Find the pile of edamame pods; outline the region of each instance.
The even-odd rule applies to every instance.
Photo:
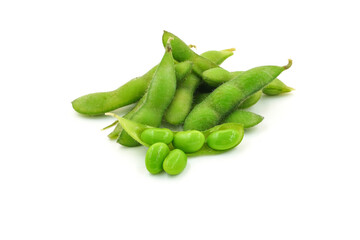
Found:
[[[264,119],[260,115],[244,110],[257,103],[264,94],[271,96],[287,93],[293,90],[277,78],[280,73],[292,66],[290,58],[286,66],[264,66],[256,67],[246,71],[230,72],[218,66],[233,54],[234,48],[217,51],[208,51],[199,55],[192,50],[192,45],[185,44],[180,38],[169,32],[164,31],[162,41],[165,48],[165,52],[159,64],[140,77],[135,78],[113,91],[93,93],[79,97],[72,102],[73,109],[82,114],[93,116],[106,114],[117,119],[114,123],[104,129],[114,127],[113,131],[107,136],[121,145],[131,147],[141,145],[149,147],[145,158],[145,166],[150,173],[157,174],[163,171],[171,175],[177,175],[185,169],[188,156],[222,153],[235,147],[242,141],[244,134],[244,129],[252,127],[260,123]],[[122,117],[110,112],[137,102],[136,106]],[[184,131],[175,131],[165,128],[160,128],[163,121],[175,126],[182,126]]]

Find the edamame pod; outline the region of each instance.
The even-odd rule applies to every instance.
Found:
[[[293,91],[294,89],[288,86],[278,79],[276,79],[273,81],[265,87],[262,91],[265,94],[270,96],[274,96],[285,93]]]
[[[237,107],[240,109],[245,109],[250,107],[254,105],[259,101],[263,94],[261,90],[253,94],[240,103],[241,104]]]
[[[184,125],[184,130],[206,130],[216,125],[228,114],[245,99],[260,90],[272,81],[283,71],[287,69],[292,65],[292,61],[289,58],[289,63],[285,66],[281,67],[277,66],[264,66],[251,69],[243,73],[218,87],[202,102],[196,106],[194,108],[189,114],[185,120]]]
[[[171,38],[170,38],[167,44],[165,53],[152,79],[144,97],[144,101],[140,104],[138,108],[129,119],[141,123],[156,127],[160,126],[163,115],[165,111],[171,102],[174,96],[176,88],[176,79],[174,65],[174,61],[172,55],[172,49],[170,44]],[[130,136],[126,131],[122,130],[117,140],[117,142],[125,146],[136,146],[140,144]]]
[[[174,125],[178,125],[184,122],[184,121],[191,109],[192,101],[193,101],[194,93],[196,89],[200,83],[200,79],[196,74],[190,73],[187,77],[179,86],[176,91],[175,95],[169,107],[166,111],[165,116],[165,120],[169,123]]]
[[[211,61],[217,65],[219,65],[223,63],[226,59],[234,54],[233,52],[237,49],[234,48],[229,48],[231,49],[220,50],[222,51],[216,51],[214,50],[205,52],[199,55]]]
[[[169,38],[173,38],[174,39],[171,43],[171,45],[173,49],[173,55],[174,59],[180,62],[189,60],[193,62],[193,72],[195,72],[198,76],[202,76],[202,73],[206,70],[216,67],[218,67],[218,65],[211,61],[197,54],[193,51],[190,48],[187,44],[186,44],[179,38],[170,32],[164,31],[162,39],[163,41],[164,46],[165,46]]]
[[[143,96],[158,66],[158,65],[147,72],[147,73],[140,77],[135,78],[126,83],[114,91],[93,93],[82,96],[76,99],[72,103],[73,109],[79,113],[92,116],[96,115],[100,115],[105,113],[136,102]],[[177,81],[181,81],[190,71],[192,67],[192,63],[189,61],[184,61],[186,62],[177,63],[175,68],[176,70]]]
[[[265,118],[259,115],[248,111],[242,110],[236,110],[233,112],[224,119],[223,123],[239,123],[243,125],[245,129],[246,128],[249,128],[254,126],[260,123],[260,122]]]

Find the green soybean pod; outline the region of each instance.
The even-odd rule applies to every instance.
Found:
[[[80,97],[72,101],[73,109],[79,113],[92,116],[99,115],[106,113],[127,105],[137,102],[144,94],[158,66],[157,65],[147,72],[147,73],[140,77],[135,78],[131,80],[115,90],[106,92],[100,92],[88,94]],[[186,61],[181,63],[177,63],[175,66],[177,81],[181,81],[190,71],[192,67],[192,63],[190,61]]]
[[[191,71],[193,63],[190,61],[185,61],[183,62],[182,62],[175,64],[175,71],[176,79],[178,83],[185,79],[185,78]]]
[[[259,101],[263,94],[261,90],[257,92],[247,98],[242,102],[240,104],[238,107],[239,109],[243,109],[248,108],[254,105]]]
[[[169,123],[174,125],[178,125],[184,122],[185,119],[189,112],[190,112],[193,99],[194,93],[196,89],[200,83],[200,79],[196,74],[191,73],[178,87],[175,94],[174,98],[166,111],[165,116],[165,120]]]
[[[203,72],[202,78],[209,86],[213,87],[217,87],[224,83],[225,82],[229,81],[233,76],[233,74],[222,68],[218,67],[214,68],[212,68],[207,70]]]
[[[174,135],[173,144],[174,147],[180,149],[186,153],[190,153],[198,151],[203,146],[205,142],[205,138],[203,134],[199,131],[193,130],[189,131],[184,131],[178,132]]]
[[[285,66],[282,67],[278,66],[264,66],[251,69],[243,73],[218,87],[202,102],[194,107],[185,120],[184,125],[184,130],[200,130],[200,131],[208,129],[216,125],[243,101],[250,96],[263,88],[277,77],[283,71],[291,67],[292,62],[289,58],[289,63]]]
[[[249,128],[254,126],[260,123],[260,122],[265,118],[259,115],[248,111],[242,110],[236,110],[226,117],[222,123],[238,123],[242,124],[244,128]]]
[[[226,59],[234,54],[233,52],[237,49],[234,48],[229,48],[231,49],[219,50],[221,51],[212,50],[205,52],[199,55],[211,61],[217,65],[219,65],[223,63]]]
[[[209,147],[215,150],[228,150],[235,147],[236,146],[240,143],[243,137],[244,133],[245,132],[240,132],[236,130],[232,129],[227,129],[225,130],[221,130],[211,133],[207,138],[206,142]]]
[[[193,51],[190,48],[190,47],[179,38],[170,32],[164,31],[162,39],[164,46],[165,46],[169,38],[173,38],[174,39],[171,43],[171,45],[173,49],[173,55],[174,59],[180,62],[189,60],[193,62],[193,66],[192,70],[199,76],[202,76],[202,73],[206,70],[210,69],[211,68],[218,67],[218,65],[211,61],[197,54]]]
[[[176,88],[176,79],[174,65],[174,61],[172,56],[172,52],[170,43],[171,39],[170,38],[167,44],[165,53],[156,71],[144,96],[144,100],[141,102],[139,106],[128,119],[132,120],[136,122],[144,124],[155,127],[159,127],[165,111],[171,102],[174,96]],[[122,130],[119,135],[117,142],[125,146],[129,146],[130,147],[139,145],[139,143],[130,136],[127,132]]]
[[[268,84],[262,91],[265,94],[270,96],[274,96],[285,93],[293,91],[294,89],[288,86],[278,79],[275,79],[275,80]]]
[[[145,165],[148,171],[152,174],[156,174],[160,173],[163,169],[163,163],[170,151],[169,147],[166,144],[158,142],[150,146],[146,154],[145,161]]]
[[[163,167],[164,171],[170,175],[176,175],[182,172],[185,168],[187,164],[187,157],[185,153],[179,149],[174,149],[168,154],[163,163]]]
[[[169,144],[172,142],[173,138],[173,133],[170,129],[164,128],[150,128],[152,129],[147,129],[142,132],[140,137],[142,141],[150,145],[160,142],[167,144]]]

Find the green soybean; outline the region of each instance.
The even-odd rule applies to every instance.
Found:
[[[179,132],[174,135],[173,144],[174,147],[182,150],[187,153],[192,153],[197,151],[201,149],[204,144],[205,140],[204,134],[199,131],[193,130],[189,131],[185,131]]]
[[[174,61],[172,55],[172,51],[170,43],[171,39],[170,38],[167,44],[165,53],[156,71],[144,96],[143,95],[144,100],[137,104],[140,105],[133,114],[128,118],[134,121],[156,127],[159,127],[165,111],[171,102],[174,96],[176,88],[176,79],[174,65]],[[122,130],[119,135],[117,142],[125,146],[136,146],[140,144],[130,136],[127,132]]]
[[[265,118],[259,115],[248,111],[242,110],[236,110],[233,112],[224,119],[223,123],[239,123],[243,125],[245,129],[246,128],[249,128],[254,126],[260,123],[260,122]]]
[[[147,129],[141,133],[141,137],[140,137],[142,141],[150,145],[154,144],[155,143],[161,142],[166,144],[170,144],[172,142],[173,138],[173,133],[170,129],[162,128],[150,128],[152,129]]]
[[[206,130],[216,125],[227,115],[243,101],[250,96],[263,88],[272,81],[283,71],[291,67],[292,62],[290,59],[287,65],[282,67],[278,66],[264,66],[251,69],[243,73],[227,82],[224,83],[213,91],[204,101],[194,107],[185,120],[184,125],[184,130]]]
[[[223,130],[217,131],[209,135],[206,141],[207,145],[211,148],[215,150],[228,150],[235,147],[236,146],[240,143],[243,137],[243,134],[242,134],[237,131],[233,129],[225,129],[227,130]]]
[[[160,173],[163,169],[163,163],[170,151],[169,147],[166,144],[158,142],[150,146],[146,154],[145,161],[145,165],[148,171],[152,174],[156,174]]]
[[[131,120],[123,118],[113,113],[106,113],[106,115],[112,116],[116,118],[123,129],[133,138],[139,143],[147,147],[151,147],[149,144],[141,140],[141,135],[145,130],[149,129],[153,129],[154,127],[135,122]],[[212,133],[220,130],[231,129],[235,130],[242,134],[244,133],[244,128],[242,124],[238,123],[223,123],[223,124],[215,126],[205,131],[200,132],[203,134],[205,139]],[[189,156],[197,156],[206,155],[219,154],[225,151],[214,150],[207,146],[207,144],[203,144],[202,148],[195,152],[186,154]],[[169,149],[174,149],[173,144],[169,144]],[[173,134],[177,134],[174,131]]]
[[[294,89],[288,86],[278,79],[275,79],[275,80],[268,84],[262,91],[265,94],[270,96],[274,96],[285,93],[293,91]]]
[[[173,150],[168,154],[163,163],[163,167],[164,171],[170,175],[176,175],[182,172],[185,168],[187,164],[187,157],[185,153],[179,149],[174,149],[176,150]]]

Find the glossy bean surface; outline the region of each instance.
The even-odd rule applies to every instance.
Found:
[[[174,149],[168,154],[163,163],[163,167],[164,171],[170,175],[176,175],[182,172],[185,168],[187,164],[187,157],[185,153],[182,150],[178,149]]]
[[[211,133],[207,138],[206,142],[209,147],[215,150],[227,150],[233,148],[238,145],[241,141],[244,135],[240,133],[240,132],[233,129],[227,129],[225,130],[221,130]]]
[[[173,144],[174,147],[182,150],[187,153],[192,153],[198,151],[204,145],[205,139],[204,135],[200,131],[192,130],[190,131],[185,131],[179,132],[174,135]]]
[[[162,143],[169,144],[172,142],[173,138],[173,133],[170,129],[164,128],[150,128],[152,129],[147,129],[142,132],[141,135],[141,140],[146,143],[150,145],[160,142]]]
[[[165,159],[168,155],[170,151],[168,146],[166,144],[162,143],[156,143],[152,145],[151,145],[148,150],[146,154],[145,161],[145,165],[148,171],[153,174],[157,174],[161,172],[163,169],[163,163]]]

